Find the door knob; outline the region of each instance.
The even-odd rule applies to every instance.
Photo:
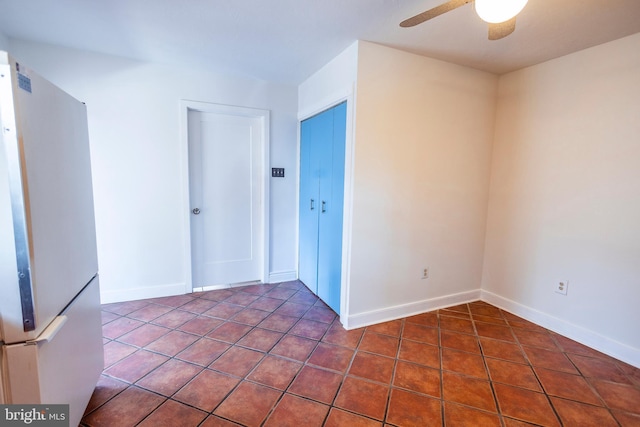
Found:
[[[321,208],[322,213],[325,213],[326,211],[326,201],[323,200],[322,203],[322,210]]]
[[[310,210],[314,210],[315,206],[314,208],[314,199],[310,199]]]
[[[200,209],[198,208],[194,208],[192,211],[192,213],[196,215],[200,214]]]

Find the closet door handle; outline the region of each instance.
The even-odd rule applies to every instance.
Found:
[[[326,201],[323,200],[322,203],[322,213],[325,213],[326,211]]]
[[[315,200],[314,202],[314,199],[310,199],[310,210],[314,210],[315,209],[314,204]]]

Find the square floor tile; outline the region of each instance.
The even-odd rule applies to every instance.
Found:
[[[552,397],[551,401],[564,426],[587,426],[591,425],[601,427],[616,427],[619,425],[608,410],[602,407],[598,407],[578,402]]]
[[[279,357],[269,355],[265,357],[247,378],[252,381],[281,390],[285,390],[291,383],[293,379],[303,366],[301,363]]]
[[[113,426],[124,427],[135,426],[164,402],[165,398],[151,392],[134,387],[129,387],[102,406],[87,416],[83,421],[87,424],[93,427],[109,427]]]
[[[198,298],[185,304],[180,307],[180,309],[186,311],[197,314],[202,314],[216,305],[218,302],[202,298]]]
[[[207,337],[233,344],[235,343],[251,330],[253,328],[251,326],[244,324],[229,321],[223,323],[215,329],[208,334],[207,333]]]
[[[141,379],[135,385],[168,397],[169,397],[182,387],[204,369],[195,365],[191,364],[174,359],[171,359]]]
[[[496,395],[502,414],[518,419],[532,423],[545,426],[561,426],[548,400],[547,396],[543,394],[520,388],[501,384],[495,384],[494,388]]]
[[[351,330],[345,330],[338,322],[334,322],[321,340],[324,342],[354,349],[357,347],[364,333],[364,328]]]
[[[481,354],[480,347],[477,337],[470,335],[457,332],[454,331],[440,330],[440,338],[442,347],[454,349],[472,353]]]
[[[289,330],[290,334],[296,335],[316,340],[320,340],[327,330],[329,326],[328,324],[320,322],[305,319],[301,319],[298,323]]]
[[[404,338],[424,343],[435,345],[439,345],[439,333],[438,329],[434,328],[406,322],[403,329],[402,336]]]
[[[442,369],[482,379],[488,379],[484,359],[479,354],[469,353],[448,348],[442,348],[441,359],[442,365]]]
[[[208,412],[212,411],[219,403],[223,401],[232,390],[236,387],[240,380],[208,369],[204,369],[192,380],[174,395],[172,398],[179,401],[198,408]]]
[[[102,374],[98,380],[96,387],[92,395],[85,411],[85,414],[88,414],[106,402],[119,393],[127,388],[129,384]]]
[[[545,331],[543,332],[539,332],[515,328],[513,328],[513,332],[516,336],[519,342],[523,345],[527,345],[527,346],[544,348],[549,350],[556,351],[560,350],[556,344],[555,341],[549,333]]]
[[[175,328],[185,323],[190,320],[194,319],[197,315],[196,314],[180,310],[173,310],[151,321],[152,323],[170,328]]]
[[[234,421],[249,427],[255,427],[260,426],[276,403],[280,397],[282,393],[270,388],[249,382],[244,381],[217,407],[214,414]]]
[[[366,331],[358,347],[358,350],[370,352],[389,357],[396,357],[399,349],[399,339],[391,336],[379,334],[374,332]]]
[[[159,354],[150,352],[143,350],[139,350],[104,371],[106,374],[130,383],[134,383],[147,374],[168,360],[168,358]]]
[[[570,360],[563,353],[556,351],[552,351],[535,347],[522,347],[531,364],[535,367],[539,367],[574,374],[579,374],[579,373]]]
[[[395,359],[370,353],[358,351],[355,356],[348,372],[349,375],[355,376],[387,384],[391,382],[395,364]]]
[[[341,372],[345,372],[349,365],[354,354],[354,351],[350,349],[333,345],[327,344],[320,342],[313,352],[308,363],[314,365],[330,369]]]
[[[258,309],[266,312],[271,313],[281,305],[284,301],[280,299],[271,298],[264,296],[258,299],[249,305],[248,308]]]
[[[299,319],[295,317],[281,315],[279,314],[272,314],[261,322],[258,326],[262,328],[284,333],[288,331],[294,324],[298,322]]]
[[[136,329],[119,337],[118,341],[128,344],[140,347],[143,347],[154,341],[160,337],[170,332],[170,329],[163,327],[147,323]]]
[[[440,327],[441,329],[454,331],[462,333],[471,334],[475,334],[473,324],[469,319],[449,316],[439,315]]]
[[[512,342],[516,342],[511,328],[507,326],[504,326],[480,322],[474,322],[476,330],[478,335],[482,337],[491,338],[504,341]]]
[[[273,348],[270,353],[304,362],[309,356],[318,343],[315,341],[304,338],[291,335],[285,335]]]
[[[350,377],[346,377],[343,382],[335,401],[334,406],[362,415],[379,420],[383,420],[389,391],[389,387],[376,383],[361,379]]]
[[[449,402],[444,402],[444,417],[445,421],[444,425],[449,426],[466,426],[473,427],[477,426],[490,427],[501,427],[500,417],[496,414],[464,406]]]
[[[252,326],[254,326],[258,324],[266,318],[270,314],[267,312],[251,308],[247,308],[237,314],[232,318],[234,322],[236,322]]]
[[[631,384],[631,382],[615,362],[609,360],[580,355],[574,355],[568,354],[569,358],[582,374],[584,376],[590,378],[595,378],[623,384]]]
[[[289,388],[287,392],[295,394],[324,403],[328,404],[332,403],[343,379],[343,376],[334,372],[309,366],[305,366],[295,379]]]
[[[216,305],[203,313],[204,315],[214,317],[221,319],[227,320],[229,319],[244,309],[244,307],[239,305],[231,304],[225,302],[221,302]]]
[[[287,301],[278,307],[274,312],[276,314],[300,318],[310,309],[309,305],[303,304],[299,304]]]
[[[441,395],[441,372],[440,370],[398,360],[392,386],[406,389],[439,398]]]
[[[402,339],[400,346],[399,354],[398,358],[404,360],[413,362],[436,368],[440,368],[440,355],[439,348],[436,346],[421,343],[413,341]]]
[[[414,427],[419,427],[431,425],[440,426],[442,423],[442,413],[440,400],[410,392],[394,388],[391,392],[387,417],[386,419],[388,423],[401,426]]]
[[[230,345],[222,342],[207,338],[202,338],[175,356],[176,358],[203,366],[207,366],[210,364],[221,355],[230,348]]]
[[[185,349],[199,339],[198,336],[180,331],[174,330],[158,339],[146,346],[146,349],[152,351],[161,353],[170,356],[174,356]]]
[[[489,382],[471,377],[445,372],[443,372],[443,400],[449,401],[466,405],[490,412],[497,412],[492,390]]]
[[[148,417],[141,422],[138,426],[143,427],[155,427],[192,426],[196,426],[207,417],[207,413],[172,400],[167,400]]]
[[[402,329],[403,324],[403,320],[395,320],[372,325],[367,327],[366,330],[372,332],[395,337],[400,337]]]
[[[539,379],[547,394],[594,405],[602,406],[603,402],[594,392],[591,387],[582,376],[544,369],[545,368],[536,368],[535,370]]]
[[[295,396],[289,394],[285,394],[266,421],[263,427],[322,427],[327,414],[329,410],[329,406],[316,402],[311,401]]]
[[[169,312],[173,309],[172,308],[164,306],[153,304],[149,304],[142,308],[128,314],[127,317],[146,322],[148,322]]]
[[[324,425],[324,427],[342,427],[346,426],[351,427],[383,427],[381,422],[370,419],[333,407],[330,412]]]
[[[265,352],[267,352],[285,335],[277,332],[259,328],[254,328],[236,343],[241,346],[250,348]]]
[[[433,312],[424,313],[412,316],[406,318],[406,323],[413,323],[418,324],[424,326],[434,327],[438,328],[438,318],[437,314]]]
[[[533,371],[529,365],[520,364],[498,359],[486,358],[485,361],[487,365],[490,375],[492,381],[506,384],[529,389],[535,391],[541,392],[542,389]]]
[[[330,309],[323,306],[314,306],[309,309],[303,316],[305,319],[317,321],[325,323],[330,324],[336,319],[336,314]]]
[[[521,348],[518,344],[480,337],[481,348],[484,356],[501,359],[524,364],[528,363]]]
[[[207,316],[198,316],[181,325],[177,328],[185,332],[186,332],[202,336],[206,334],[223,323],[223,321],[219,319],[215,319]]]
[[[253,370],[264,356],[264,353],[252,350],[234,346],[222,355],[211,364],[209,368],[235,376],[239,377],[243,377]]]
[[[609,407],[613,409],[618,409],[636,414],[640,414],[640,389],[629,385],[612,383],[600,380],[591,379],[589,381],[595,388],[598,393]]]
[[[110,341],[103,345],[104,357],[104,367],[106,368],[121,360],[130,355],[139,349],[135,347],[127,344],[125,344],[115,341]]]
[[[111,339],[115,339],[145,324],[146,323],[136,320],[125,317],[121,317],[108,323],[102,327],[102,333],[104,337]]]

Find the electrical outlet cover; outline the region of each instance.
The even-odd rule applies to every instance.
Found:
[[[567,295],[569,282],[565,280],[557,280],[556,285],[555,292],[563,295]]]

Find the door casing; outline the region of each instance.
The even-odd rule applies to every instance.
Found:
[[[256,118],[260,120],[262,133],[261,160],[262,169],[260,186],[262,205],[260,222],[262,234],[263,256],[260,280],[264,283],[268,283],[269,273],[269,262],[270,258],[269,249],[269,181],[268,177],[269,159],[270,111],[268,110],[218,104],[187,100],[180,100],[181,172],[183,198],[181,204],[183,215],[184,256],[183,263],[183,268],[185,272],[185,293],[190,293],[194,290],[192,268],[191,215],[189,172],[189,142],[188,121],[189,111],[197,111],[207,113]]]

